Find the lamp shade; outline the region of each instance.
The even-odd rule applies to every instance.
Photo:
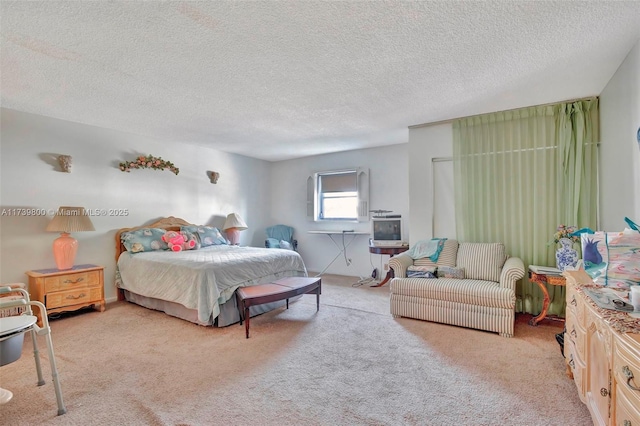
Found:
[[[240,231],[248,228],[248,227],[241,217],[237,213],[232,213],[227,216],[223,229],[226,233],[229,240],[230,244],[235,245],[239,245],[240,234],[239,236]]]
[[[95,229],[86,211],[83,207],[71,207],[63,206],[60,207],[51,221],[47,226],[46,231],[67,233],[83,231],[94,231]]]
[[[89,231],[94,231],[95,229],[86,211],[83,207],[70,207],[64,206],[59,208],[54,217],[48,225],[46,231],[59,232],[62,234],[53,243],[53,248],[54,258],[58,269],[63,270],[72,269],[77,251],[78,243],[76,239],[72,238],[69,234],[70,232]]]
[[[227,230],[233,228],[237,230],[244,230],[249,229],[247,225],[239,215],[235,213],[232,213],[227,216],[223,229],[223,230]]]

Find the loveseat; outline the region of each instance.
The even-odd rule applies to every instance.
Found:
[[[522,259],[507,256],[503,243],[460,243],[456,240],[446,239],[435,262],[428,257],[415,259],[411,257],[411,250],[391,258],[389,264],[395,276],[390,285],[391,314],[395,317],[406,317],[496,332],[505,337],[512,337],[514,332],[515,308],[516,297],[515,292],[516,282],[524,276],[525,271]],[[448,272],[444,277],[432,278],[407,278],[407,270],[412,266],[427,267],[436,267]]]

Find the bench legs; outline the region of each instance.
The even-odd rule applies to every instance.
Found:
[[[244,311],[245,312],[244,314],[246,318],[245,323],[245,329],[246,337],[248,340],[249,336],[250,318],[249,308],[247,306]]]
[[[239,296],[236,291],[236,297],[237,305],[239,313],[240,321],[240,325],[242,325],[244,319],[245,324],[245,328],[246,338],[249,339],[249,330],[250,316],[249,307],[245,303],[243,299]]]
[[[310,282],[308,278],[298,278],[299,281],[303,279],[308,281],[302,283],[297,282],[289,283],[296,278],[288,278],[277,282],[254,286],[250,287],[251,291],[240,289],[236,290],[236,302],[239,313],[240,321],[240,325],[245,321],[245,330],[246,338],[249,339],[250,319],[250,306],[273,302],[281,300],[286,300],[286,309],[289,309],[289,298],[296,296],[314,292],[315,289],[317,310],[319,311],[321,288],[321,283],[320,279]]]

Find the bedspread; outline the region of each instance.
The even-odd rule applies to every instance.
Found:
[[[217,245],[194,250],[177,252],[165,251],[146,252],[133,254],[126,252],[121,255],[118,261],[117,283],[118,287],[140,295],[178,303],[190,309],[197,309],[199,319],[203,324],[217,317],[220,312],[220,305],[229,300],[238,287],[259,284],[290,276],[306,276],[306,270],[303,260],[297,252],[289,250]]]

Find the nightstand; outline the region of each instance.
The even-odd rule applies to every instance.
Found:
[[[49,314],[67,311],[72,311],[91,306],[102,313],[105,309],[104,286],[104,267],[90,264],[78,265],[68,270],[49,269],[35,270],[25,272],[29,277],[29,292],[32,300],[37,300],[44,304]],[[42,319],[38,308],[34,306],[34,314],[38,315],[38,325],[42,327]]]

